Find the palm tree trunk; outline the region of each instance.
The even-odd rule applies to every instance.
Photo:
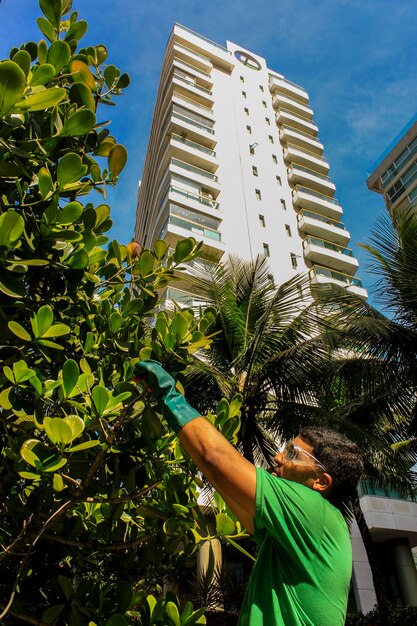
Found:
[[[390,604],[388,600],[388,590],[386,580],[383,574],[381,565],[380,558],[377,552],[359,502],[359,497],[357,497],[354,503],[353,508],[354,515],[360,531],[361,535],[367,554],[368,559],[372,574],[373,583],[377,600],[379,616],[379,622],[380,626],[392,626],[393,624],[390,614],[391,610]]]

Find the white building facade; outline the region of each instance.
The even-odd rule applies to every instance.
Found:
[[[342,221],[342,208],[334,196],[336,189],[331,179],[306,90],[267,68],[266,60],[230,42],[224,48],[179,25],[175,24],[166,49],[141,185],[139,191],[135,239],[147,247],[157,238],[166,240],[173,245],[180,238],[191,236],[204,242],[201,256],[216,259],[231,253],[253,260],[259,254],[266,254],[275,283],[281,283],[300,272],[309,272],[312,282],[336,282],[365,297],[366,292],[355,275],[359,263],[348,247],[350,236]]]

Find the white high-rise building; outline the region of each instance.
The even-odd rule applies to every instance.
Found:
[[[298,272],[308,271],[312,282],[336,282],[366,298],[366,292],[355,275],[359,263],[348,247],[350,235],[342,220],[342,208],[334,196],[336,189],[329,175],[329,166],[323,153],[307,92],[278,73],[269,69],[264,59],[230,42],[226,48],[176,24],[169,39],[164,59],[144,169],[139,191],[135,239],[148,247],[156,239],[165,239],[173,246],[178,239],[190,236],[203,241],[202,256],[219,260],[224,254],[233,253],[251,260],[259,254],[266,255],[276,283],[281,283]],[[181,298],[180,292],[171,296]]]

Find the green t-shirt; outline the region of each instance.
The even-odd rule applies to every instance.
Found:
[[[239,626],[344,626],[348,593],[352,568],[352,554],[348,528],[340,512],[317,492],[301,484],[273,476],[264,470],[257,469],[255,528],[254,539],[260,544],[260,551],[249,582],[240,617]]]

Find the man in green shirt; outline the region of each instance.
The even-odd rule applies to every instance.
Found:
[[[238,626],[344,626],[352,564],[352,559],[348,528],[340,511],[346,498],[353,494],[363,469],[363,461],[358,447],[343,435],[325,428],[306,428],[275,457],[272,473],[256,467],[242,456],[213,426],[185,401],[184,397],[175,389],[175,380],[156,362],[151,360],[137,363],[134,370],[138,380],[144,380],[153,392],[168,423],[178,435],[181,444],[208,480],[221,495],[235,515],[259,544],[260,551],[250,579]]]

